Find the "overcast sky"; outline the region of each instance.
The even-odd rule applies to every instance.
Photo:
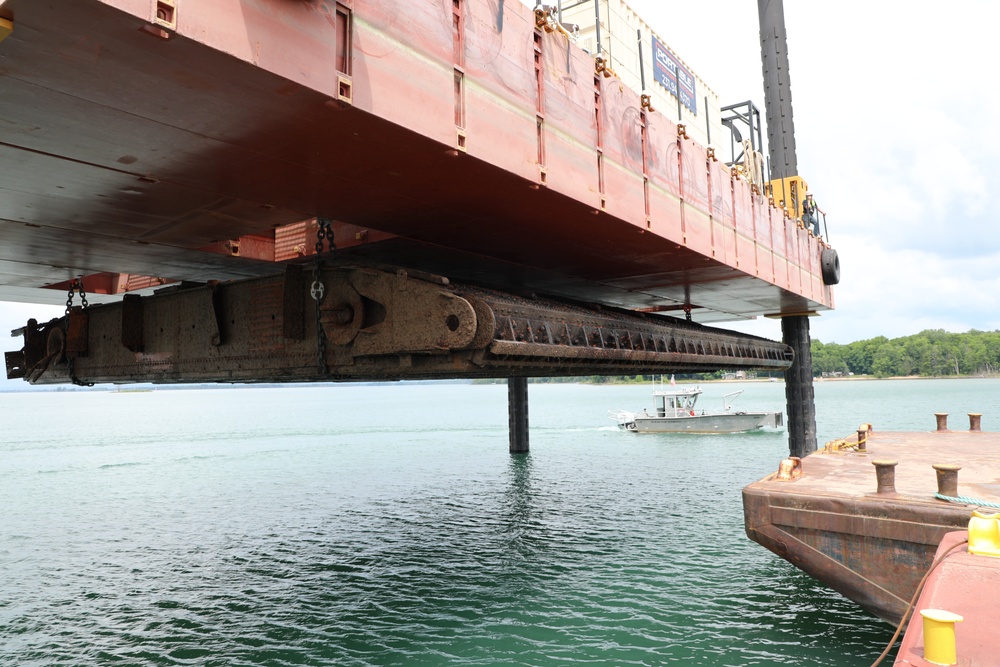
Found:
[[[1000,235],[997,208],[988,198],[989,182],[998,178],[989,165],[1000,157],[1000,90],[993,57],[1000,3],[971,0],[949,3],[895,0],[818,2],[810,0],[784,0],[799,170],[827,216],[830,239],[842,263],[842,281],[835,289],[836,310],[810,320],[814,340],[845,343],[881,335],[892,338],[938,328],[954,332],[1000,329]],[[749,0],[708,0],[680,3],[657,0],[630,0],[632,6],[719,95],[723,104],[752,100],[764,111],[756,2]],[[780,325],[769,321],[740,329],[780,339]]]
[[[1000,235],[995,204],[989,200],[990,159],[1000,157],[1000,130],[997,125],[1000,96],[993,56],[1000,5],[984,0],[962,0],[950,4],[897,0],[817,2],[808,0],[784,1],[799,170],[827,215],[830,239],[842,259],[842,281],[835,289],[836,309],[810,320],[813,339],[843,343],[884,335],[893,339],[934,327],[956,332],[1000,329]],[[751,0],[630,0],[630,4],[718,95],[723,104],[752,100],[764,112],[756,3]],[[61,314],[60,308],[0,303],[0,332],[4,351],[21,346],[7,334],[33,316],[42,320]],[[764,320],[730,327],[780,340],[780,324]]]

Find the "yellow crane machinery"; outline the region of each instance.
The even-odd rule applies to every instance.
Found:
[[[801,220],[802,214],[802,204],[808,191],[808,183],[800,176],[796,175],[773,179],[765,185],[765,195],[771,199],[781,208],[785,210],[789,218]]]

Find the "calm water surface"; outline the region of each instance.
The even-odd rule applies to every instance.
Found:
[[[123,393],[101,392],[0,394],[0,665],[706,665],[870,665],[893,630],[745,538],[739,489],[774,470],[787,451],[785,431],[730,436],[640,435],[618,432],[607,410],[652,407],[649,386],[530,385],[531,454],[512,458],[508,453],[505,385],[405,385],[219,389]],[[983,412],[987,431],[1000,413],[1000,381],[817,382],[820,443],[849,434],[867,420],[878,429],[931,430],[935,411],[951,412],[955,429],[967,423],[965,412]],[[721,406],[723,393],[742,387],[741,407],[784,410],[783,383],[706,385],[705,407]]]

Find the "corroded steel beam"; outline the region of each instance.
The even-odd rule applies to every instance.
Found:
[[[319,280],[294,264],[283,275],[199,286],[179,285],[165,288],[147,297],[132,295],[118,303],[73,309],[67,316],[40,325],[33,320],[17,332],[25,337],[22,350],[6,354],[8,378],[22,378],[34,384],[65,383],[342,381],[690,372],[738,368],[786,369],[791,363],[791,349],[783,344],[664,317],[610,309],[596,309],[539,298],[525,298],[476,287],[452,284],[441,276],[359,265],[336,265],[322,269]]]

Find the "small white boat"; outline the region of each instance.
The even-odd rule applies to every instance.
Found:
[[[653,390],[656,403],[655,413],[651,414],[646,411],[639,413],[621,410],[611,411],[611,416],[622,430],[644,433],[734,433],[752,431],[766,426],[776,428],[783,427],[783,412],[759,412],[734,410],[731,402],[744,391],[740,390],[723,396],[723,411],[698,410],[695,405],[702,392],[701,388],[678,388],[672,384],[666,389]]]

